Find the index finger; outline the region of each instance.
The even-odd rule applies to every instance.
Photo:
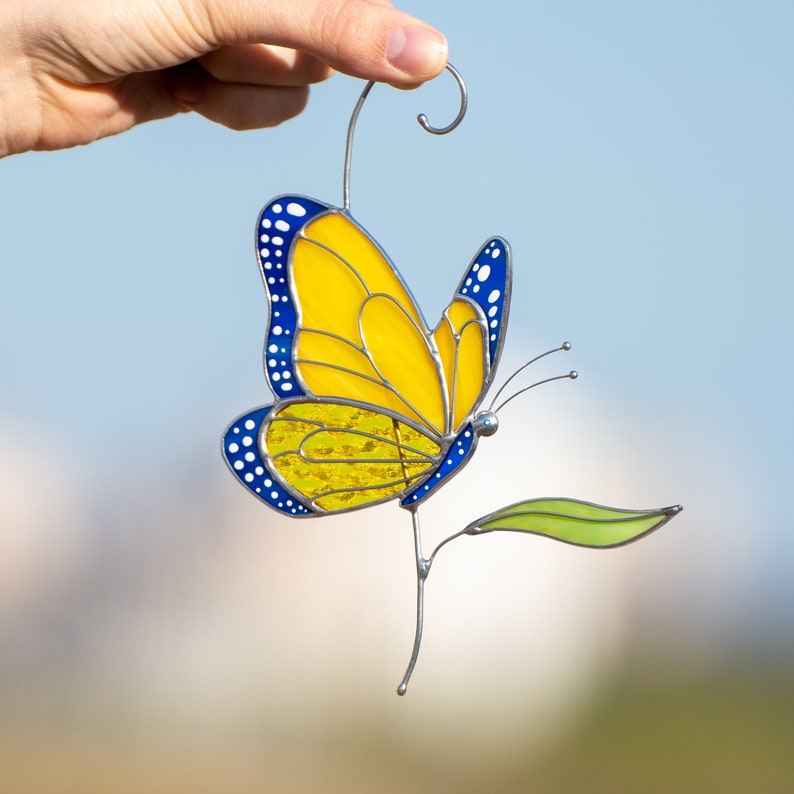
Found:
[[[384,82],[400,87],[415,86],[438,75],[446,65],[448,49],[445,37],[429,25],[384,3],[370,0],[273,0],[269,2],[192,0],[182,4],[190,16],[192,26],[207,44],[206,51],[225,45],[259,42],[284,46],[311,54],[336,70],[359,78]]]

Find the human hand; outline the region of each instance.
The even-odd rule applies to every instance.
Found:
[[[303,111],[308,97],[308,85],[325,79],[335,70],[405,88],[416,86],[440,73],[446,64],[447,48],[444,37],[428,25],[393,8],[388,0],[2,0],[0,7],[0,156],[27,151],[65,148],[124,131],[140,123],[191,110],[236,130],[273,126]]]

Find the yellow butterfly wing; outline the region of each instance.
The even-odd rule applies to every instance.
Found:
[[[260,262],[271,309],[266,346],[266,374],[277,399],[274,405],[245,414],[228,428],[223,444],[228,463],[240,481],[274,508],[291,515],[314,515],[357,508],[428,489],[431,476],[434,488],[470,456],[475,444],[468,423],[488,384],[495,362],[483,298],[466,294],[477,265],[474,261],[437,327],[431,331],[396,269],[374,240],[344,211],[303,197],[285,196],[274,200],[262,212],[258,229]],[[478,256],[489,258],[487,245]]]
[[[294,366],[307,392],[319,398],[330,397],[353,400],[402,415],[424,425],[432,436],[443,435],[446,430],[448,408],[444,374],[437,350],[414,301],[394,268],[371,238],[345,213],[338,211],[323,215],[307,224],[294,244],[290,274],[298,318]]]

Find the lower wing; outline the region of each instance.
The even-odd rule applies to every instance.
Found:
[[[225,432],[223,444],[224,456],[237,478],[258,497],[275,509],[290,516],[314,516],[356,509],[404,496],[422,482],[442,464],[442,446],[416,425],[372,407],[329,401],[297,401],[281,403],[275,408],[267,406],[240,417]]]

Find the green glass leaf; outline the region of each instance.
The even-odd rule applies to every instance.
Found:
[[[525,501],[506,507],[472,522],[465,530],[466,534],[474,535],[499,530],[523,532],[545,536],[574,545],[595,548],[607,548],[627,544],[661,527],[683,509],[680,505],[660,509],[635,511],[608,507],[578,500],[559,498],[540,498]]]

